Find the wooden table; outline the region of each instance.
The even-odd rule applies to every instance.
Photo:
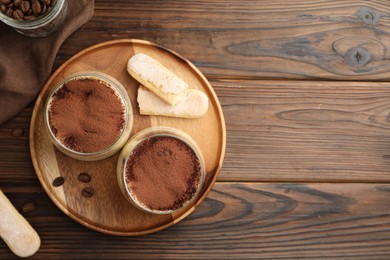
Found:
[[[390,2],[385,0],[363,1],[281,1],[225,1],[221,0],[193,1],[99,1],[96,4],[94,18],[65,41],[58,54],[53,71],[81,49],[107,40],[129,38],[150,40],[174,50],[191,60],[207,77],[219,97],[226,119],[227,141],[225,161],[217,182],[205,201],[189,216],[178,224],[154,234],[138,237],[121,237],[105,235],[82,226],[62,213],[48,197],[38,180],[31,162],[29,151],[29,124],[34,102],[20,114],[0,127],[0,187],[40,234],[42,241],[41,250],[31,259],[139,259],[143,258],[212,259],[266,258],[273,259],[390,259],[390,82],[389,48],[390,44]],[[14,257],[2,240],[0,246],[0,260]]]

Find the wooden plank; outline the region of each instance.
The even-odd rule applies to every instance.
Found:
[[[219,180],[275,181],[344,182],[390,182],[390,125],[389,121],[390,103],[390,83],[338,82],[280,81],[231,81],[227,82],[212,82],[223,107],[227,132],[227,146],[224,164]]]
[[[72,55],[88,46],[108,40],[127,38],[145,39],[161,44],[178,52],[192,61],[210,78],[244,78],[248,79],[269,78],[358,80],[386,80],[390,78],[389,55],[387,50],[390,46],[390,31],[389,22],[390,2],[386,0],[363,1],[359,0],[322,0],[318,1],[296,0],[233,1],[217,0],[193,1],[162,1],[151,4],[142,0],[136,1],[119,1],[114,5],[108,1],[97,0],[93,19],[66,40],[59,53],[55,64],[56,68]]]
[[[390,203],[389,198],[390,184],[294,184],[276,183],[272,184],[252,183],[218,183],[208,197],[193,214],[175,226],[154,234],[140,237],[118,237],[105,235],[88,229],[71,220],[50,204],[46,195],[36,188],[4,188],[5,193],[19,210],[27,202],[34,202],[35,210],[23,214],[40,234],[42,241],[41,250],[31,259],[99,259],[132,258],[136,259],[151,258],[184,259],[247,259],[251,258],[284,259],[388,259],[390,244]],[[10,259],[12,255],[4,243],[0,240],[0,259]]]
[[[390,182],[390,125],[388,118],[390,111],[390,83],[282,81],[211,81],[222,105],[226,121],[227,137],[227,145],[225,158],[219,181],[257,181],[338,182]],[[33,183],[37,182],[35,172],[32,166],[29,152],[28,135],[31,113],[31,106],[16,117],[0,127],[0,183],[11,181],[16,184],[28,181]],[[20,136],[15,136],[20,130],[24,133]]]
[[[18,115],[6,122],[0,125],[0,188],[10,183],[14,185],[38,184],[39,182],[35,173],[31,160],[29,146],[29,128],[33,105],[32,103]]]

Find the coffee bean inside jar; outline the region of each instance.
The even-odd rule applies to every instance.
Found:
[[[20,33],[32,37],[44,37],[58,30],[61,26],[64,23],[67,11],[67,0],[0,0],[0,21],[10,26]]]
[[[2,13],[11,18],[18,20],[35,20],[41,16],[45,15],[49,11],[50,11],[54,4],[56,0],[0,0],[0,9]]]

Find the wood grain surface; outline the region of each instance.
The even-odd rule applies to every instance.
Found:
[[[140,1],[96,1],[95,15],[94,19],[68,39],[67,43],[61,51],[56,64],[60,64],[76,52],[95,43],[112,39],[129,38],[144,39],[159,43],[180,53],[191,60],[210,78],[243,78],[247,79],[272,78],[361,80],[386,80],[390,76],[388,63],[390,42],[389,14],[390,4],[388,0],[306,0],[276,1],[272,0],[246,1],[205,0],[200,1]]]
[[[221,180],[273,181],[346,182],[390,182],[390,176],[390,120],[390,83],[348,82],[293,81],[222,81],[213,83],[222,102],[227,125],[227,152]]]
[[[390,201],[388,200],[390,189],[388,184],[296,184],[281,183],[275,184],[253,183],[218,183],[205,201],[196,210],[192,215],[176,225],[157,233],[140,237],[117,237],[104,235],[86,228],[66,217],[56,208],[52,206],[47,196],[38,188],[7,188],[5,192],[20,210],[27,201],[34,202],[35,210],[24,214],[41,235],[42,245],[39,253],[30,259],[56,259],[136,259],[147,258],[170,259],[308,259],[388,259],[390,228]],[[0,259],[12,258],[11,253],[0,240]]]
[[[183,221],[158,233],[139,237],[118,237],[105,235],[82,226],[61,212],[45,193],[37,178],[31,162],[28,143],[29,127],[33,104],[13,119],[0,126],[0,186],[4,192],[41,235],[42,247],[32,259],[295,259],[389,259],[390,251],[390,170],[389,120],[390,106],[390,71],[389,66],[390,2],[386,0],[299,0],[225,1],[221,0],[199,1],[111,1],[95,0],[95,17],[65,41],[57,56],[53,71],[76,53],[94,44],[113,39],[135,38],[153,41],[176,51],[193,62],[210,81],[221,103],[226,120],[227,144],[224,165],[214,188],[196,210]],[[0,259],[14,259],[4,242],[0,241]]]

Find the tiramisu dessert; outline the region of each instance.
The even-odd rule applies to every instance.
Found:
[[[52,94],[47,104],[46,117],[48,127],[52,138],[54,142],[61,151],[75,158],[85,160],[98,160],[109,156],[119,150],[128,139],[131,129],[132,122],[131,107],[127,104],[130,102],[125,89],[119,83],[105,75],[99,74],[86,74],[76,76],[68,79],[57,88]]]
[[[147,134],[141,133],[139,137],[131,140],[125,147],[122,152],[120,159],[123,158],[123,160],[118,168],[119,179],[122,190],[130,201],[141,209],[148,212],[160,214],[172,213],[179,210],[189,203],[195,196],[199,190],[203,181],[203,162],[196,148],[186,140],[179,136],[180,132],[175,128],[172,132],[146,129]]]

